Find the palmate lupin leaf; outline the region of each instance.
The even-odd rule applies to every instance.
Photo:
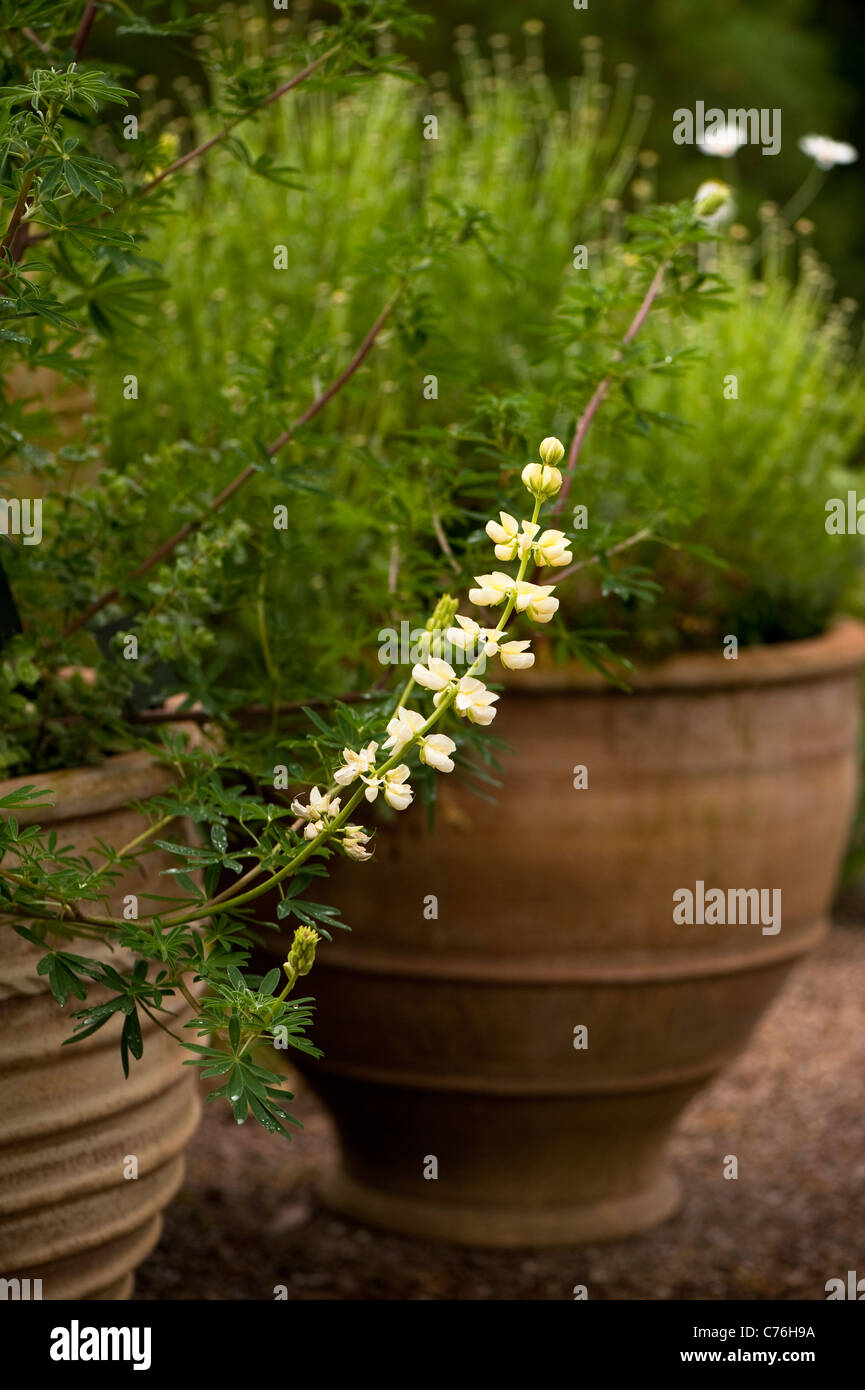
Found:
[[[12,85],[0,88],[0,100],[11,104],[26,103],[35,111],[42,112],[50,103],[57,103],[77,112],[91,111],[96,112],[102,103],[116,103],[126,106],[129,98],[135,99],[137,94],[133,91],[122,87],[103,71],[83,69],[72,63],[65,70],[40,68],[33,71],[27,84]]]
[[[303,1124],[283,1107],[295,1098],[293,1093],[286,1089],[283,1078],[278,1074],[254,1062],[250,1056],[188,1043],[184,1045],[199,1055],[183,1064],[200,1066],[203,1079],[228,1075],[225,1084],[207,1092],[205,1099],[207,1103],[223,1098],[228,1100],[237,1124],[245,1123],[250,1114],[267,1131],[291,1139],[292,1135],[286,1124],[302,1130]]]
[[[50,200],[67,192],[76,198],[83,190],[97,202],[101,202],[105,190],[122,191],[123,184],[114,167],[102,159],[76,152],[80,143],[76,137],[69,137],[55,148],[39,152],[21,168],[23,174],[38,173],[38,188],[40,197]]]
[[[202,1018],[189,1026],[206,1033],[222,1024],[227,1047],[184,1042],[184,1046],[197,1055],[183,1064],[201,1066],[203,1078],[227,1077],[225,1084],[208,1093],[207,1101],[227,1098],[238,1125],[244,1123],[250,1115],[269,1132],[292,1138],[286,1124],[301,1128],[302,1124],[283,1107],[294,1098],[280,1074],[255,1061],[249,1049],[249,1026],[259,1029],[262,1019],[266,1020],[274,1045],[283,1048],[291,1046],[314,1058],[322,1055],[304,1036],[310,1024],[312,1000],[307,998],[289,1002],[273,998],[271,993],[280,982],[280,971],[273,970],[261,981],[258,989],[251,989],[235,965],[226,968],[227,985],[218,986],[214,995],[204,1002]]]

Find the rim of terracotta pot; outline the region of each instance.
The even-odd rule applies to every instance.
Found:
[[[54,802],[32,807],[23,806],[1,814],[14,814],[20,825],[48,825],[95,815],[126,806],[135,801],[144,801],[166,789],[172,781],[171,769],[146,747],[107,755],[99,762],[0,780],[0,794],[5,795],[24,786],[57,793]],[[171,723],[186,733],[191,744],[202,745],[208,740],[197,724],[187,719],[172,707],[182,702],[183,696],[174,696],[162,707],[161,712],[177,716]]]
[[[121,807],[131,802],[145,800],[167,787],[171,779],[170,770],[145,748],[108,756],[101,763],[32,774],[0,781],[0,794],[5,795],[16,789],[27,786],[56,793],[54,802],[34,807],[16,807],[12,813],[21,825],[43,824],[50,825],[72,819],[76,820]]]
[[[788,642],[740,648],[736,659],[726,659],[721,652],[678,653],[660,663],[618,672],[627,685],[638,691],[671,691],[728,689],[801,682],[855,672],[865,667],[865,624],[854,618],[842,618],[816,637]],[[548,650],[540,650],[532,669],[507,673],[503,682],[509,691],[532,693],[600,693],[627,698],[627,694],[614,686],[598,672],[588,670],[578,660],[557,665]]]

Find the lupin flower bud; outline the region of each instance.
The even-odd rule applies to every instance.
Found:
[[[544,439],[539,448],[539,456],[543,464],[554,466],[561,462],[565,454],[564,446],[558,438],[550,436]]]
[[[298,977],[307,975],[311,970],[314,963],[316,948],[320,938],[318,933],[309,925],[301,925],[296,929],[289,955],[283,967],[289,979],[293,980]]]
[[[449,594],[444,594],[439,599],[426,625],[426,630],[430,632],[436,632],[451,626],[459,606],[459,600],[452,598]]]
[[[541,463],[528,463],[522,471],[521,477],[524,484],[530,493],[537,499],[541,500],[555,496],[559,491],[562,485],[562,475],[557,467]]]

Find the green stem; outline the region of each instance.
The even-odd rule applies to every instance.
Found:
[[[165,816],[147,828],[134,838],[118,852],[118,858],[125,858],[134,848],[169,824],[176,818],[172,813]]]
[[[265,600],[266,580],[266,569],[263,568],[259,580],[256,605],[257,624],[261,649],[270,688],[271,722],[271,735],[275,734],[278,716],[278,676],[273,659],[267,631]]]
[[[820,169],[815,161],[811,167],[808,174],[800,187],[780,212],[780,219],[788,223],[792,223],[796,221],[815,198],[822,187],[826,177],[826,171]]]

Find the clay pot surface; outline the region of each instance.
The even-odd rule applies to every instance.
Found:
[[[511,679],[493,729],[512,745],[495,805],[476,798],[453,778],[441,779],[435,830],[417,808],[381,826],[372,863],[337,867],[331,892],[354,931],[321,948],[310,986],[317,1000],[315,1038],[326,1058],[302,1067],[335,1116],[342,1143],[341,1167],[324,1184],[330,1204],[357,1218],[409,1233],[491,1245],[555,1244],[619,1236],[646,1228],[674,1212],[679,1189],[663,1158],[668,1132],[689,1099],[740,1050],[793,963],[822,937],[855,802],[859,767],[860,672],[865,660],[865,628],[847,621],[817,639],[719,656],[682,656],[633,677],[633,694],[624,694],[579,669],[543,667]],[[762,922],[682,926],[674,921],[674,892],[712,888],[781,890],[781,930],[764,934]],[[578,767],[587,768],[588,789],[574,789]]]
[[[83,1004],[71,998],[61,1010],[34,969],[40,953],[0,918],[0,1277],[32,1281],[41,1280],[42,1299],[118,1299],[130,1296],[136,1266],[159,1240],[162,1210],[175,1194],[183,1176],[183,1151],[198,1122],[200,1109],[194,1072],[181,1066],[181,1050],[165,1032],[143,1019],[144,1054],[124,1079],[119,1056],[119,1018],[80,1043],[62,1046],[73,1030],[72,1012]],[[124,804],[152,796],[167,786],[168,773],[143,751],[110,758],[100,765],[0,782],[0,796],[25,783],[55,791],[54,807],[15,811],[18,821],[56,828],[59,841],[85,853],[99,839],[120,849],[145,826],[141,816]],[[138,894],[142,914],[150,909],[143,895],[167,892],[159,873],[171,859],[157,850],[115,884],[109,899],[117,912],[126,894]],[[118,956],[88,941],[69,944],[72,952],[118,961]],[[138,1178],[124,1177],[131,1155],[137,1159]],[[88,1005],[111,996],[89,989]]]

